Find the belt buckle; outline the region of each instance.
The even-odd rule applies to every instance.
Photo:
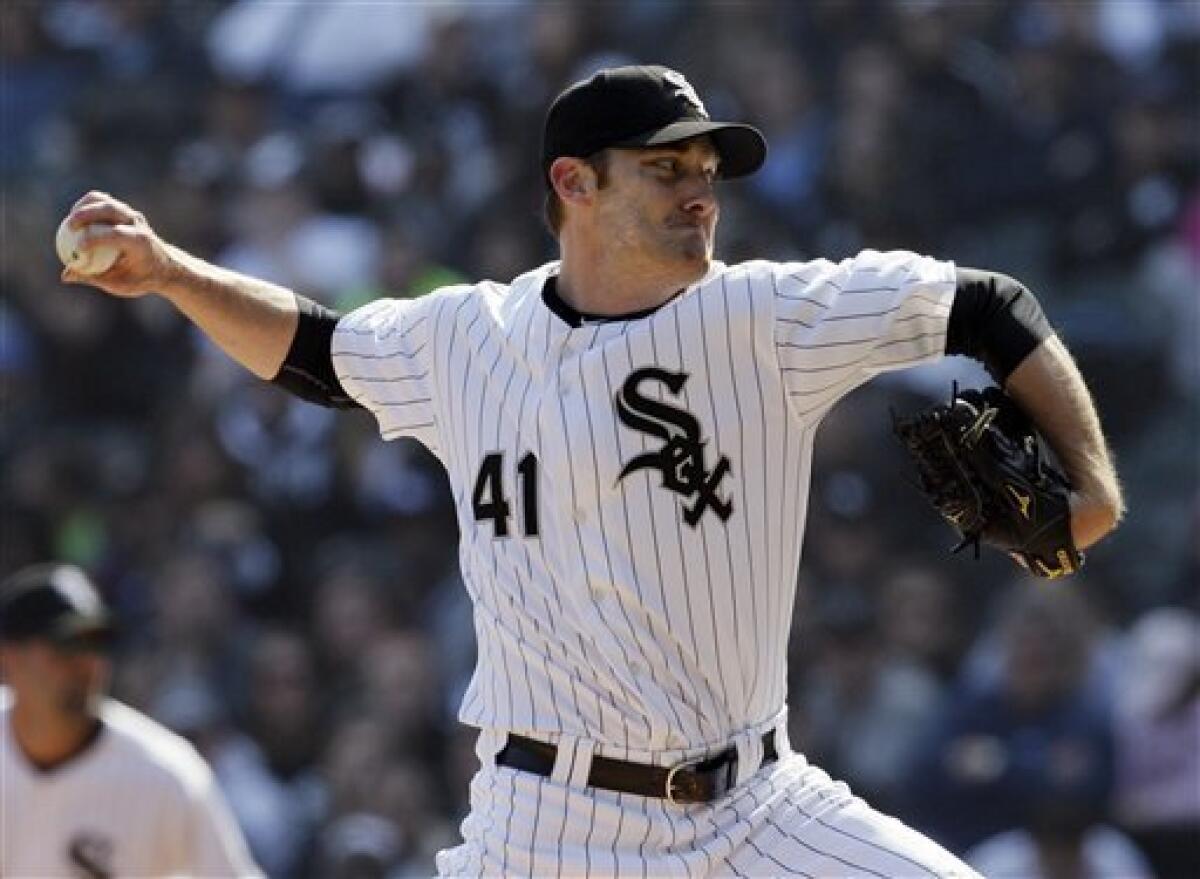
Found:
[[[686,803],[682,803],[675,799],[675,777],[680,771],[693,768],[705,761],[701,758],[686,761],[682,761],[672,766],[668,772],[665,784],[665,798],[670,805],[679,806],[689,805]]]

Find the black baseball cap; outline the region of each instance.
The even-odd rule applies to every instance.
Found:
[[[720,175],[728,179],[752,174],[763,164],[767,150],[765,139],[757,129],[747,124],[713,121],[697,93],[680,72],[658,65],[606,68],[564,90],[553,102],[546,116],[542,151],[543,173],[547,176],[553,160],[565,156],[585,158],[607,148],[661,146],[701,135],[710,135],[721,159]]]
[[[43,564],[25,568],[5,580],[0,586],[0,641],[15,641],[44,638],[64,647],[84,646],[100,648],[111,646],[116,634],[113,619],[91,579],[80,567],[67,564]]]

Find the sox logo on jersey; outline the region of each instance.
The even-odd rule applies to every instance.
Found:
[[[687,374],[652,366],[639,369],[629,375],[615,399],[619,419],[628,427],[658,438],[664,442],[661,449],[637,455],[622,468],[618,480],[644,468],[659,469],[662,475],[662,487],[688,498],[695,498],[694,504],[684,507],[684,521],[693,529],[706,510],[712,509],[723,522],[733,513],[732,503],[719,497],[717,490],[730,468],[728,457],[720,456],[713,471],[709,473],[704,462],[705,442],[702,438],[699,421],[687,410],[658,401],[642,393],[640,385],[649,381],[661,383],[674,395],[678,396],[689,378]]]
[[[82,831],[70,840],[68,851],[69,860],[80,872],[82,876],[88,879],[110,879],[113,875],[111,865],[113,854],[113,844],[111,839],[105,835]]]

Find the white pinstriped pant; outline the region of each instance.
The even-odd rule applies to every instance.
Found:
[[[979,877],[973,870],[935,843],[895,819],[874,810],[787,745],[786,734],[777,735],[781,758],[751,775],[722,800],[707,805],[673,806],[664,800],[582,787],[591,760],[588,743],[568,742],[560,746],[560,758],[551,779],[495,764],[492,758],[505,741],[503,732],[483,731],[477,749],[483,766],[471,783],[471,812],[462,824],[463,844],[437,854],[438,873],[445,877],[489,876],[706,877],[883,877],[887,879],[942,877]]]

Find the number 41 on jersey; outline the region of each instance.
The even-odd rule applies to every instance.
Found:
[[[480,521],[489,519],[493,522],[495,537],[508,537],[511,507],[504,483],[504,452],[492,452],[485,456],[479,468],[472,495],[472,504],[475,520]],[[533,452],[528,452],[519,461],[517,467],[517,478],[521,494],[522,536],[538,536],[537,459]]]

